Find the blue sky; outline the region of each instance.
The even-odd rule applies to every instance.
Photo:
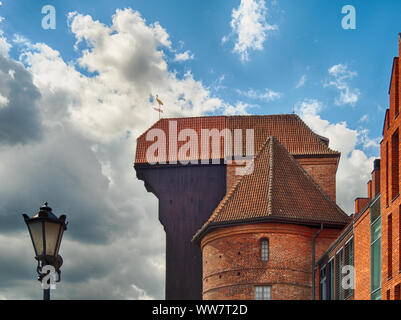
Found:
[[[349,214],[353,213],[353,200],[365,194],[374,159],[378,156],[385,111],[389,102],[388,92],[393,57],[398,55],[398,34],[401,30],[401,1],[350,1],[292,0],[180,1],[176,0],[152,1],[0,0],[0,163],[0,186],[0,254],[5,262],[0,265],[0,299],[41,299],[40,287],[36,282],[32,248],[20,214],[24,212],[31,214],[46,200],[57,214],[66,214],[71,223],[60,250],[64,258],[63,282],[52,295],[60,299],[143,299],[164,297],[164,232],[157,218],[157,199],[146,191],[132,168],[137,137],[158,119],[151,96],[158,94],[164,104],[164,117],[233,114],[278,114],[296,112],[316,132],[330,139],[330,146],[342,153],[337,175],[337,203]],[[344,16],[341,12],[344,5],[354,5],[356,12],[356,30],[343,30],[341,23]],[[42,29],[42,8],[52,4],[56,11],[56,30]]]
[[[0,9],[0,14],[6,18],[2,25],[6,35],[11,38],[16,32],[34,42],[44,42],[61,53],[66,61],[76,58],[78,53],[72,49],[75,39],[67,25],[67,14],[72,11],[87,14],[109,25],[116,8],[130,7],[139,11],[148,23],[159,22],[168,32],[175,48],[182,48],[194,54],[194,59],[181,63],[170,63],[169,68],[182,74],[191,69],[195,78],[210,86],[223,76],[225,88],[213,93],[231,103],[241,100],[258,106],[248,112],[259,114],[285,113],[292,112],[295,103],[305,98],[319,99],[326,106],[321,115],[332,121],[347,121],[350,127],[357,128],[363,115],[368,114],[370,118],[362,125],[370,130],[371,137],[380,136],[383,119],[383,110],[388,104],[388,89],[392,57],[397,54],[397,34],[401,27],[399,20],[400,1],[327,1],[309,0],[301,1],[281,0],[275,5],[267,1],[267,22],[278,25],[278,30],[270,33],[264,43],[262,51],[251,51],[249,61],[243,63],[236,54],[232,54],[233,42],[222,44],[222,38],[231,32],[230,24],[232,9],[239,5],[239,1],[140,1],[58,1],[53,3],[57,11],[57,30],[42,30],[40,22],[43,16],[40,9],[51,1],[4,1]],[[322,84],[327,78],[327,70],[335,64],[344,64],[359,74],[349,82],[351,87],[360,89],[360,97],[354,107],[332,105],[337,93],[333,87],[324,88]],[[262,91],[266,88],[282,93],[282,98],[268,103],[239,95],[236,90],[249,90]],[[355,5],[357,15],[357,30],[344,30],[341,26],[341,8],[347,4]],[[294,88],[303,75],[307,78],[303,88]],[[19,53],[17,47],[10,53],[16,58]],[[366,151],[374,156],[376,150]]]

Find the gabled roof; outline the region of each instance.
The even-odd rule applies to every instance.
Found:
[[[301,166],[275,138],[271,136],[266,141],[254,159],[253,173],[239,178],[214,211],[209,219],[195,235],[192,241],[198,241],[210,228],[240,223],[250,223],[272,221],[281,221],[311,225],[322,224],[343,227],[349,222],[350,218],[324,192]]]
[[[176,155],[169,155],[169,125],[171,121],[176,121],[177,125],[177,132],[187,129],[193,129],[200,138],[202,129],[216,129],[220,131],[224,129],[228,129],[233,133],[235,129],[242,129],[243,139],[243,151],[245,151],[245,140],[246,129],[254,129],[254,153],[256,154],[269,136],[275,136],[292,155],[322,155],[336,157],[340,157],[340,153],[336,151],[332,150],[328,147],[328,139],[315,134],[296,114],[285,114],[283,115],[255,116],[219,116],[169,119],[162,119],[157,122],[137,139],[137,146],[135,164],[145,164],[148,162],[146,158],[146,151],[153,141],[146,141],[146,137],[148,132],[153,129],[160,129],[164,131],[166,135],[166,163],[170,159],[177,159]],[[221,140],[220,154],[216,155],[209,152],[209,159],[224,159],[224,139]],[[198,138],[198,143],[199,155],[197,160],[202,160],[202,139]],[[187,142],[178,141],[178,149]]]

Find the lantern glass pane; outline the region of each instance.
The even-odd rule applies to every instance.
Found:
[[[45,222],[45,226],[46,246],[46,255],[53,256],[55,255],[55,251],[57,244],[58,237],[60,226],[60,224],[58,223],[49,222]]]
[[[32,238],[33,243],[36,256],[39,256],[43,254],[43,239],[42,222],[37,221],[39,222],[31,222],[29,223],[29,227]]]
[[[62,226],[60,229],[60,233],[57,244],[56,250],[55,252],[55,256],[57,256],[59,251],[62,238],[64,230],[64,229]]]

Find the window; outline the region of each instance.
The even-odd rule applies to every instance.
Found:
[[[398,128],[397,130],[393,135],[391,141],[391,176],[392,182],[391,180],[392,186],[392,199],[396,198],[399,194],[399,135]]]
[[[391,294],[390,290],[387,290],[386,294],[386,298],[387,300],[391,300]]]
[[[392,216],[390,213],[387,219],[388,220],[387,225],[388,230],[387,231],[387,248],[388,266],[388,270],[387,268],[388,274],[388,278],[391,278],[392,276]]]
[[[269,243],[267,239],[262,239],[260,243],[261,253],[261,261],[268,261],[269,255]]]
[[[386,145],[386,152],[385,150],[386,154],[386,180],[385,178],[386,186],[386,204],[388,207],[389,203],[389,168],[389,144],[387,140]]]
[[[371,300],[381,300],[381,221],[380,200],[379,196],[372,205],[370,209],[371,219]]]
[[[352,238],[345,244],[344,249],[344,265],[347,266],[353,266],[354,256],[353,244],[354,246],[353,238]],[[353,289],[352,289],[354,285],[353,280],[355,279],[348,273],[352,271],[348,271],[347,275],[348,277],[347,284],[348,288],[344,290],[344,298],[346,299],[350,298],[353,294]]]
[[[401,205],[399,208],[399,221],[398,236],[399,240],[398,244],[399,250],[399,270],[401,273]]]
[[[332,258],[328,263],[328,275],[329,279],[328,286],[328,300],[334,300],[335,297],[334,292],[335,285],[334,282],[334,274],[335,276],[334,269],[334,261]]]
[[[320,271],[320,278],[319,276],[320,281],[319,292],[320,296],[320,300],[327,300],[327,274],[326,272],[327,268],[325,265]]]
[[[256,286],[255,289],[255,300],[271,300],[271,286]]]
[[[400,284],[399,284],[395,286],[394,293],[394,300],[401,300],[400,297]]]
[[[335,296],[336,300],[341,300],[343,299],[342,280],[343,257],[343,250],[342,248],[336,253],[335,258],[335,273],[336,277],[335,286]]]

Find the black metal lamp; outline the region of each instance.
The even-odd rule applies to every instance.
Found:
[[[38,280],[42,281],[44,275],[41,271],[45,265],[50,265],[54,267],[59,276],[58,281],[60,281],[60,275],[61,273],[60,268],[63,262],[62,257],[58,254],[64,231],[67,229],[66,216],[62,215],[58,218],[52,213],[52,209],[49,207],[47,202],[45,202],[38,212],[30,219],[25,213],[23,216],[28,228],[35,252],[35,258],[38,262],[37,271],[39,275]],[[44,300],[50,300],[50,293],[49,289],[44,289]]]

